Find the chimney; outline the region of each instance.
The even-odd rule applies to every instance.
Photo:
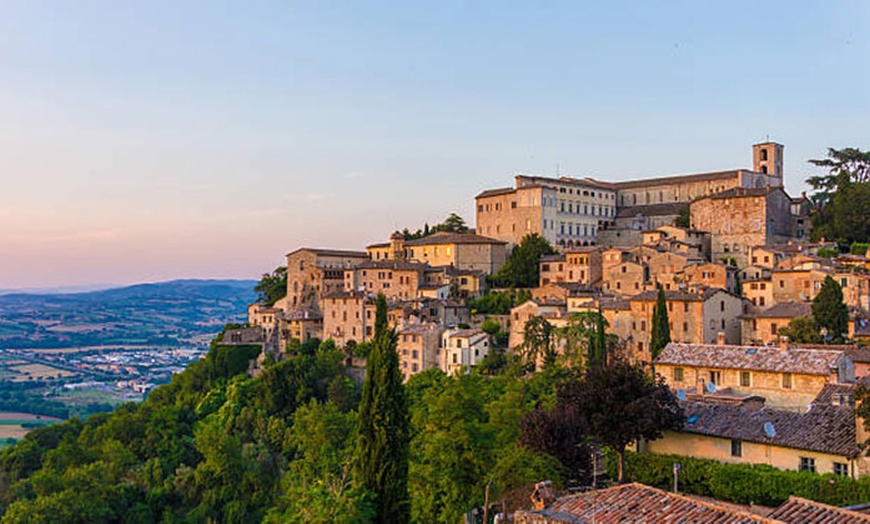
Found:
[[[787,336],[780,336],[779,341],[780,350],[783,352],[787,352],[789,349],[789,337]]]
[[[720,331],[718,332],[717,333],[717,345],[720,346],[724,346],[726,343],[726,336],[724,332]]]

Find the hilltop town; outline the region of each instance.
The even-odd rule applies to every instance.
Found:
[[[573,349],[567,334],[584,314],[600,312],[613,339],[612,352],[627,361],[654,367],[676,394],[689,417],[684,429],[640,446],[658,452],[856,477],[870,474],[870,466],[859,450],[867,435],[854,413],[853,390],[870,369],[870,352],[855,345],[831,345],[832,337],[823,330],[812,343],[789,341],[789,329],[812,318],[812,302],[830,277],[841,289],[849,315],[847,340],[870,340],[867,317],[870,306],[870,253],[838,255],[831,243],[809,241],[811,202],[806,195],[789,195],[783,186],[783,145],[769,142],[752,145],[752,167],[618,182],[562,177],[516,175],[513,187],[485,189],[475,196],[475,228],[458,226],[415,235],[396,231],[385,241],[356,251],[302,246],[287,253],[286,295],[273,303],[256,302],[249,307],[248,328],[227,332],[226,343],[259,343],[277,359],[289,344],[328,339],[345,350],[348,366],[364,366],[364,345],[372,339],[375,296],[382,293],[389,302],[389,323],[397,331],[400,366],[405,378],[435,367],[450,375],[499,361],[498,355],[529,351],[528,324],[543,323],[552,334],[552,351],[563,356]],[[555,251],[538,259],[536,286],[520,291],[494,288],[499,272],[529,236],[544,238]],[[651,347],[652,316],[661,290],[666,300],[670,343],[664,349]],[[502,296],[500,308],[486,297]]]

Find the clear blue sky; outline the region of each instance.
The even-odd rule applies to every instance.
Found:
[[[516,172],[554,175],[558,164],[562,174],[613,180],[751,166],[751,144],[769,138],[785,144],[787,190],[799,194],[810,169],[805,160],[823,155],[827,147],[868,147],[870,80],[870,2],[367,2],[69,1],[3,0],[0,13],[0,288],[99,283],[126,283],[182,277],[255,277],[281,263],[283,254],[302,245],[355,248],[386,239],[393,229],[437,222],[453,210],[473,222],[473,195],[486,188],[510,185]]]

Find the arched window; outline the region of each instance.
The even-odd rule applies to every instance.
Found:
[[[760,157],[761,161],[767,161],[768,159],[768,150],[764,149],[763,148],[760,152]]]

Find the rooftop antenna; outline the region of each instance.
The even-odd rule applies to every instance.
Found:
[[[559,162],[557,162],[556,167],[556,176],[559,177],[560,175],[560,166]]]

